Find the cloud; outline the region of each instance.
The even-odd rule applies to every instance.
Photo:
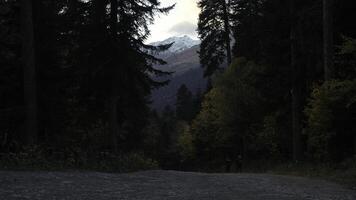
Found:
[[[173,27],[172,26],[169,30],[169,32],[174,34],[181,35],[195,35],[197,26],[194,24],[190,22],[186,21],[175,24]]]
[[[160,6],[168,6],[176,3],[176,7],[171,11],[170,11],[168,15],[161,14],[156,16],[153,24],[149,26],[151,31],[151,35],[147,41],[148,43],[163,40],[169,37],[176,36],[187,35],[198,40],[196,31],[199,14],[200,10],[197,6],[197,0],[158,0],[163,4]]]

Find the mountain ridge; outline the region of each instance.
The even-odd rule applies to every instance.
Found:
[[[199,45],[200,45],[200,41],[199,40],[195,40],[186,35],[182,36],[176,36],[170,37],[164,40],[150,43],[150,45],[156,46],[169,44],[172,43],[173,43],[171,47],[165,52],[161,53],[163,54],[172,53],[179,53],[194,46]]]
[[[199,59],[198,51],[200,47],[200,41],[194,40],[186,36],[181,37],[172,37],[165,40],[159,42],[151,43],[151,45],[161,45],[169,43],[176,42],[172,45],[173,49],[167,52],[160,53],[162,54],[158,55],[168,63],[165,65],[158,65],[154,67],[160,70],[174,73],[170,75],[162,78],[157,78],[157,80],[170,80],[169,84],[153,91],[151,97],[152,102],[151,107],[156,110],[160,112],[167,105],[175,107],[176,101],[176,94],[179,88],[184,83],[190,91],[194,94],[200,91],[204,91],[206,87],[206,80],[203,75],[203,70],[201,67]],[[174,48],[174,44],[176,44],[176,49]],[[181,48],[177,48],[177,46]]]

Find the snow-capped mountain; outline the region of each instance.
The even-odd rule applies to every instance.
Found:
[[[168,44],[173,43],[173,45],[166,51],[168,52],[164,52],[164,54],[171,53],[179,53],[188,49],[192,47],[200,44],[200,41],[198,40],[194,40],[188,36],[185,35],[181,37],[174,36],[176,37],[171,37],[165,40],[151,43],[150,45],[156,46]]]
[[[170,49],[164,52],[160,53],[159,57],[163,58],[167,63],[166,65],[158,65],[154,67],[160,70],[174,73],[169,76],[161,77],[156,77],[158,81],[170,80],[169,84],[156,90],[153,90],[151,97],[152,102],[151,107],[158,111],[162,111],[165,106],[168,105],[174,107],[176,103],[176,94],[179,87],[184,83],[190,91],[194,94],[198,91],[204,91],[206,87],[206,80],[203,76],[203,68],[200,67],[198,51],[200,47],[200,41],[194,40],[187,36],[181,37],[172,37],[160,42],[151,43],[151,45],[160,45],[174,43]]]

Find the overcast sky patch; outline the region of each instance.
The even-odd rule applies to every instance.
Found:
[[[194,36],[196,33],[196,24],[194,24],[190,22],[184,21],[186,22],[182,22],[178,23],[172,27],[170,28],[169,32],[174,34],[181,35],[185,35]]]
[[[197,0],[160,0],[162,6],[168,6],[176,3],[176,7],[167,15],[160,15],[156,17],[154,24],[149,27],[151,31],[151,35],[146,42],[151,43],[149,42],[161,41],[173,36],[178,36],[187,35],[193,38],[193,39],[197,39],[197,35],[195,31],[197,29],[197,25],[199,13],[200,10],[197,6]]]

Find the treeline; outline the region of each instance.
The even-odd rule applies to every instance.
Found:
[[[190,170],[194,169],[191,163],[185,159],[184,153],[189,146],[183,142],[186,142],[184,131],[189,128],[189,124],[199,112],[201,103],[203,96],[202,92],[198,90],[196,94],[193,94],[185,85],[181,85],[176,94],[176,102],[175,106],[165,106],[161,114],[151,111],[149,127],[147,127],[147,131],[149,131],[148,137],[146,138],[144,146],[146,147],[145,152],[150,158],[152,158],[158,162],[161,168],[165,169],[186,170]]]
[[[199,54],[201,63],[205,70],[205,75],[212,79],[212,87],[204,96],[199,113],[180,134],[180,139],[176,140],[181,149],[181,159],[192,168],[210,170],[239,170],[250,166],[259,167],[267,167],[269,163],[337,163],[353,158],[356,153],[356,132],[355,128],[356,116],[356,59],[356,30],[353,24],[356,17],[353,11],[356,7],[355,3],[350,1],[266,0],[259,1],[251,0],[199,0],[201,10],[198,31],[202,42]]]
[[[91,0],[87,1],[77,0],[35,0],[0,0],[0,150],[3,160],[33,159],[35,163],[37,158],[56,160],[69,160],[75,164],[85,163],[92,159],[97,163],[102,159],[108,158],[115,162],[119,159],[110,157],[112,155],[130,154],[141,155],[144,149],[144,141],[147,135],[144,128],[148,126],[149,106],[149,97],[151,90],[167,83],[154,81],[152,76],[162,76],[169,73],[154,69],[154,65],[166,63],[162,60],[151,55],[165,50],[171,45],[151,46],[144,43],[150,33],[148,25],[153,22],[155,16],[168,13],[174,6],[161,7],[158,0]],[[24,152],[24,154],[16,154],[22,158],[11,157],[13,152]]]
[[[177,93],[177,103],[174,108],[166,107],[160,115],[149,109],[150,91],[169,82],[156,82],[155,76],[163,76],[168,73],[157,70],[152,66],[166,63],[153,55],[167,49],[170,45],[156,47],[144,44],[150,33],[148,26],[157,15],[169,12],[174,6],[162,8],[157,0],[57,0],[0,0],[0,167],[24,165],[35,167],[53,165],[111,170],[129,170],[157,166],[170,169],[203,170],[217,171],[246,168],[257,161],[265,165],[272,162],[297,162],[338,163],[352,158],[356,151],[356,35],[354,24],[356,4],[352,1],[314,0],[200,0],[198,4],[201,10],[198,26],[198,33],[202,41],[199,53],[201,64],[209,81],[208,90],[194,95],[183,85]]]

